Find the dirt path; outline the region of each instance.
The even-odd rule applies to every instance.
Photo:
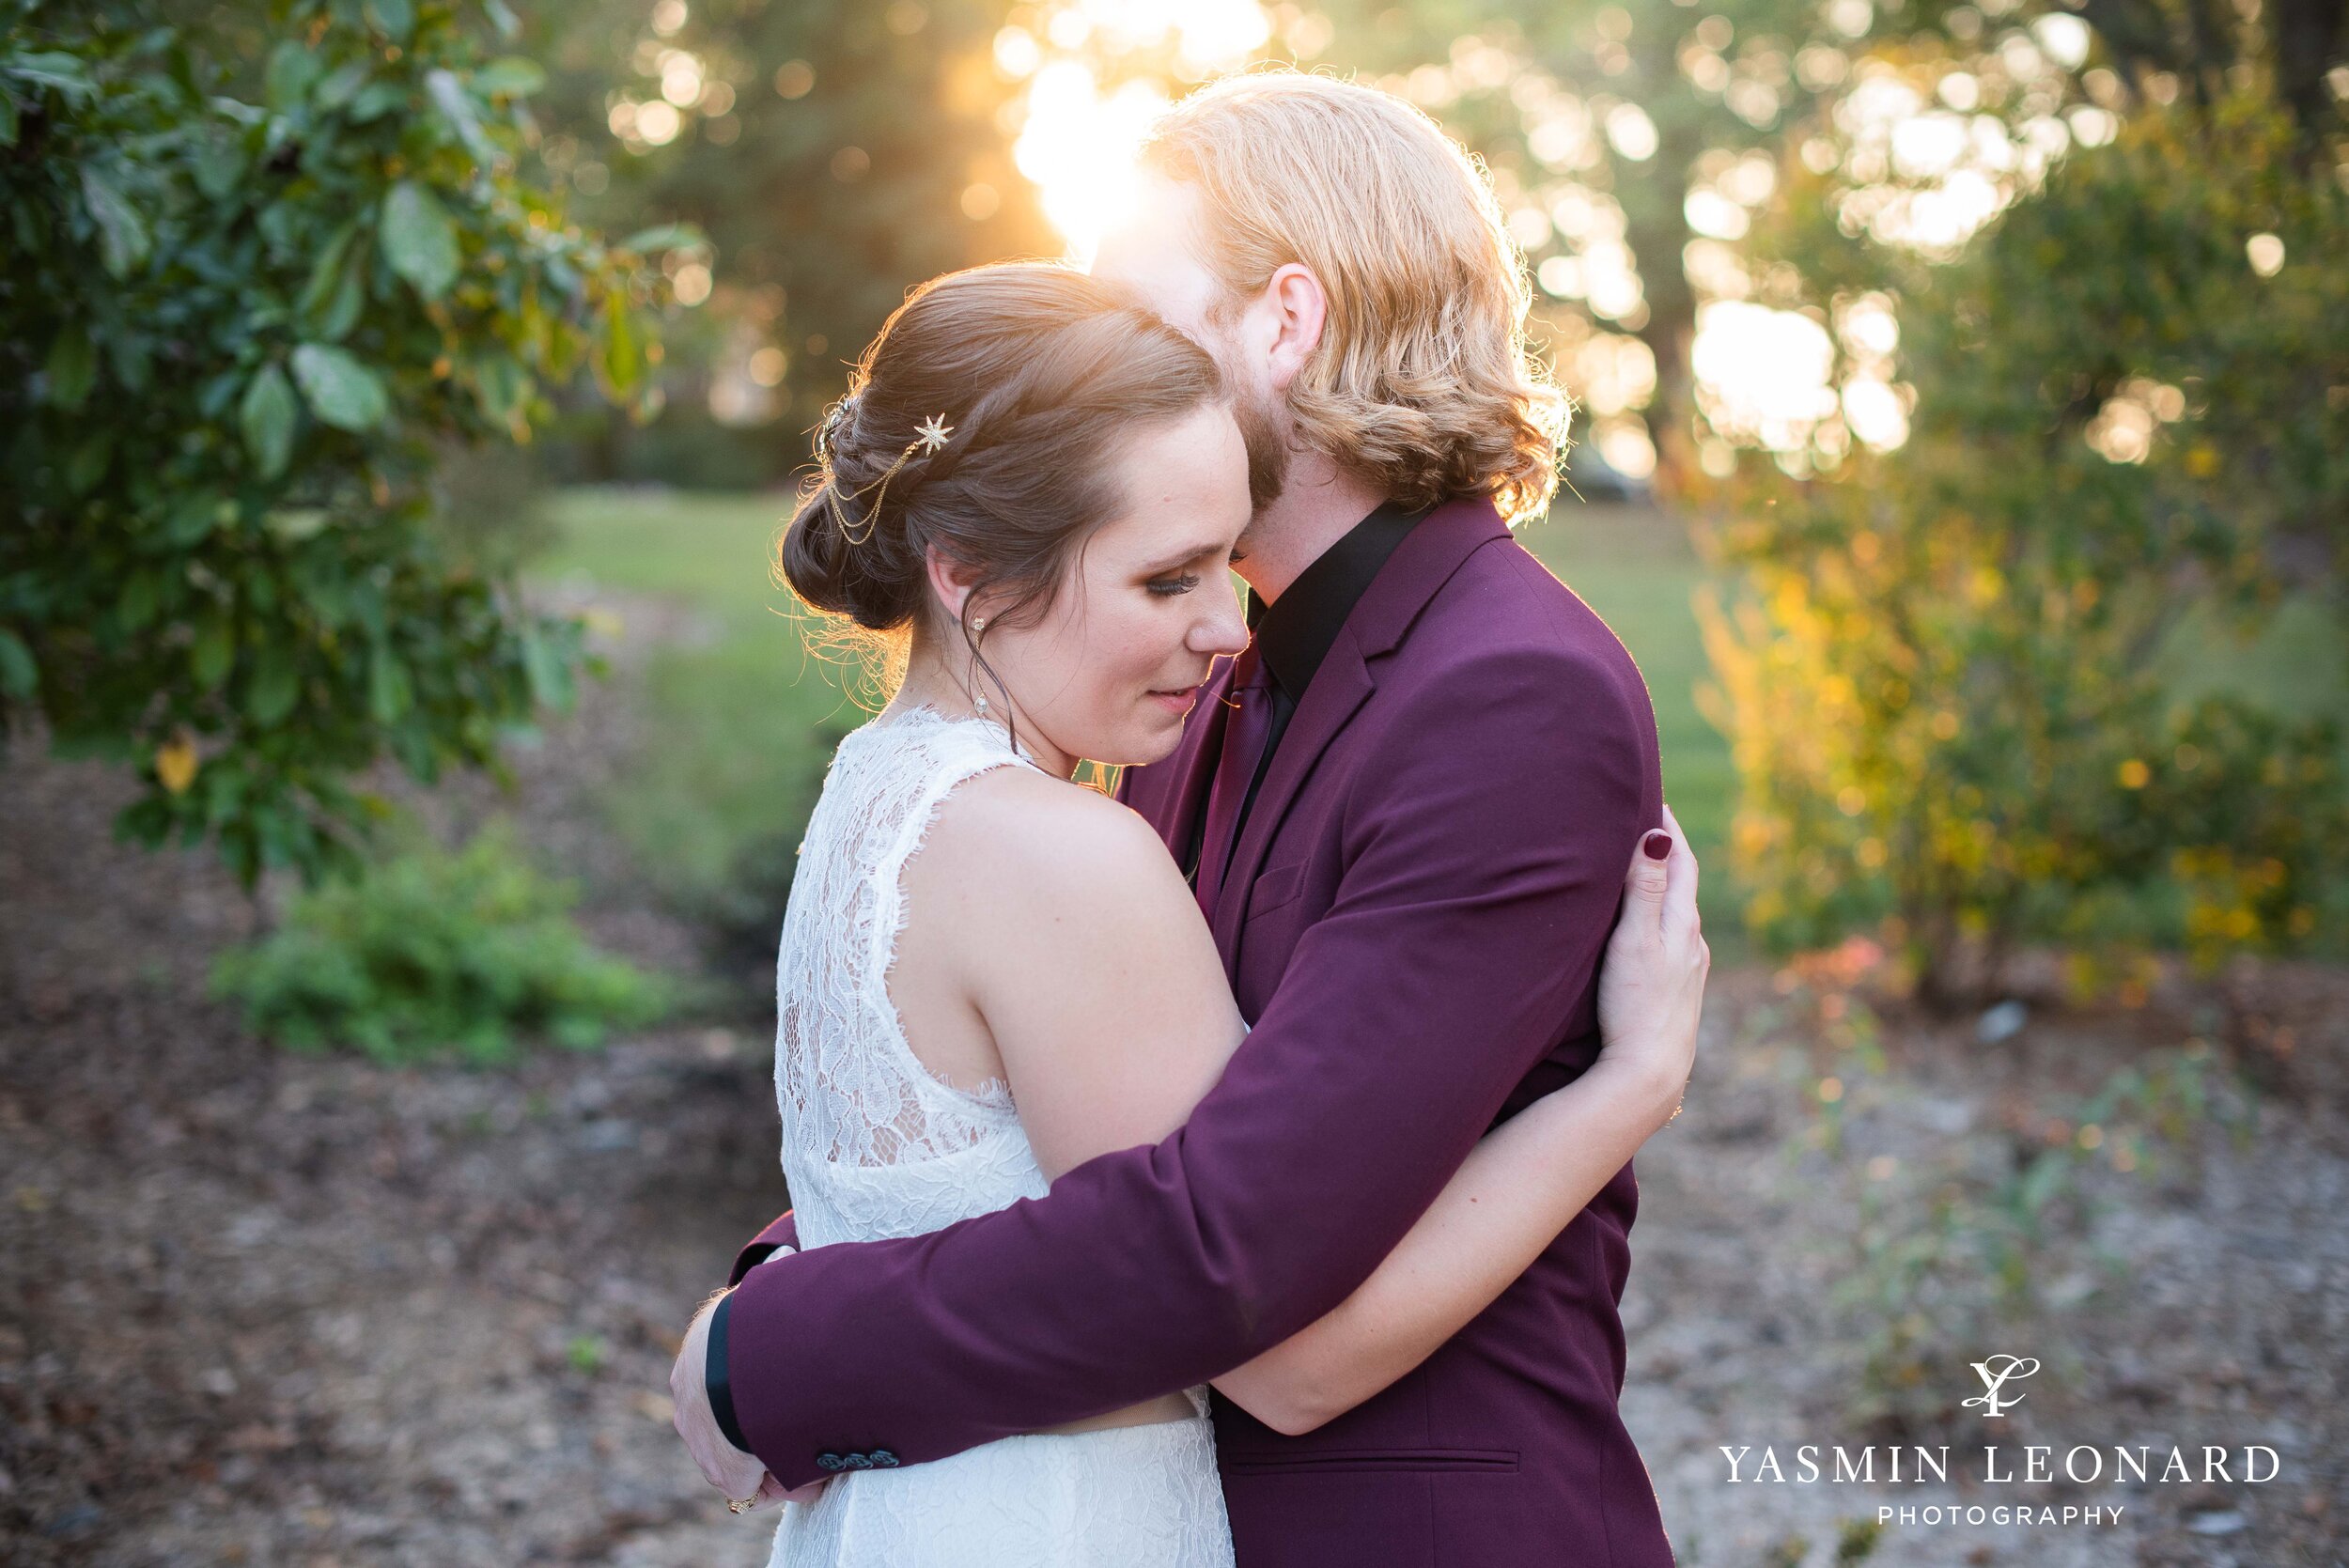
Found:
[[[1938,1190],[1988,1191],[2018,1157],[2046,1146],[2051,1107],[2075,1107],[2123,1069],[2171,1059],[2186,1030],[2158,1011],[2035,1023],[1993,1048],[1964,1027],[1906,1026],[1889,1032],[1886,1072],[1847,1085],[1842,1152],[1807,1146],[1822,1069],[1814,1043],[1758,970],[1717,977],[1707,1017],[1714,1034],[1682,1118],[1640,1157],[1643,1197],[1625,1311],[1630,1354],[1624,1409],[1654,1478],[1683,1568],[1832,1563],[1847,1522],[1874,1520],[1877,1507],[2122,1506],[2118,1526],[1892,1525],[1867,1560],[1904,1568],[1981,1564],[2340,1568],[2349,1545],[2349,1122],[2341,1094],[2349,986],[2337,972],[2269,971],[2258,988],[2298,1026],[2296,1064],[2248,1095],[2215,1051],[2209,1083],[2216,1114],[2178,1143],[2149,1140],[2147,1165],[2126,1173],[2092,1158],[2048,1205],[2027,1306],[1999,1314],[1979,1310],[1977,1281],[1887,1296],[1899,1271],[1870,1261],[1865,1243],[1916,1244]],[[2200,1472],[2202,1444],[2273,1446],[2281,1474],[2264,1485],[1980,1485],[1982,1445],[1996,1442],[2018,1479],[2023,1445],[2052,1445],[2055,1466],[2074,1444],[2185,1449]],[[1863,1328],[1884,1325],[1894,1298],[1936,1315],[1922,1345],[1921,1421],[1856,1418]],[[1764,1484],[1752,1480],[1768,1447],[1792,1483],[1801,1444],[1818,1444],[1822,1470],[1832,1474],[1833,1449],[1888,1445],[1950,1445],[1952,1485]],[[1997,1428],[1959,1405],[1983,1389],[1967,1363],[1999,1353],[2040,1359],[2023,1402]],[[1750,1449],[1736,1485],[1721,1445]]]

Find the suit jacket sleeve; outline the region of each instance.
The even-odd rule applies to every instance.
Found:
[[[739,1286],[746,1274],[780,1248],[788,1247],[796,1250],[800,1246],[794,1211],[786,1210],[739,1250],[728,1281],[729,1286]]]
[[[1361,1284],[1431,1202],[1591,990],[1641,819],[1653,720],[1598,659],[1563,649],[1484,654],[1391,704],[1343,810],[1345,867],[1332,908],[1304,933],[1262,1017],[1189,1123],[1161,1142],[1102,1156],[1061,1176],[1050,1194],[918,1237],[818,1248],[756,1269],[736,1292],[728,1361],[737,1412],[752,1449],[786,1486],[819,1477],[818,1453],[885,1449],[908,1464],[1106,1411],[1220,1375],[1324,1314]]]

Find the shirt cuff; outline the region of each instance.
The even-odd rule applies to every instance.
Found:
[[[730,1291],[712,1311],[707,1338],[705,1381],[708,1404],[721,1433],[736,1449],[749,1454],[753,1452],[739,1424],[731,1392],[728,1364],[728,1317],[734,1298]]]

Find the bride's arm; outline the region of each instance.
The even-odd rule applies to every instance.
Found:
[[[1508,1288],[1677,1109],[1690,1069],[1709,959],[1696,913],[1697,863],[1667,808],[1672,845],[1664,862],[1636,854],[1628,871],[1624,906],[1601,968],[1599,1017],[1604,1048],[1596,1062],[1577,1081],[1533,1104],[1483,1140],[1425,1213],[1366,1281],[1338,1308],[1282,1343],[1215,1381],[1218,1389],[1267,1424],[1288,1435],[1306,1433],[1372,1397],[1416,1367]]]
[[[1601,1056],[1577,1081],[1539,1100],[1484,1139],[1426,1212],[1365,1282],[1335,1310],[1282,1343],[1215,1381],[1215,1387],[1261,1421],[1288,1436],[1308,1432],[1370,1398],[1408,1373],[1505,1292],[1677,1109],[1690,1068],[1709,956],[1697,925],[1695,861],[1667,812],[1673,835],[1670,858],[1661,863],[1639,855],[1627,874],[1625,905],[1601,968]]]

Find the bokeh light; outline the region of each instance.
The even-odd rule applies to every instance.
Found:
[[[1831,383],[1836,347],[1827,328],[1809,315],[1745,302],[1720,301],[1701,307],[1692,355],[1700,402],[1715,429],[1735,441],[1786,453],[1807,448],[1817,425],[1838,413],[1839,400]]]

